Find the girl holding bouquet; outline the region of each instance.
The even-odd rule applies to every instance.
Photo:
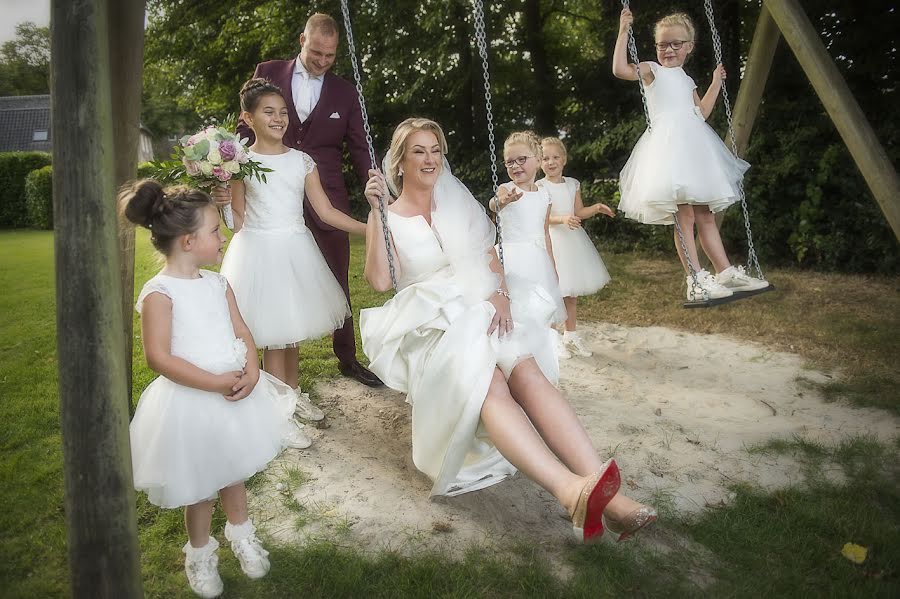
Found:
[[[224,588],[217,569],[217,540],[209,535],[216,494],[228,519],[224,532],[244,572],[251,578],[263,577],[269,569],[268,554],[260,543],[248,514],[245,480],[263,469],[285,446],[303,448],[310,444],[292,420],[296,399],[295,391],[274,377],[258,369],[253,337],[240,314],[232,290],[223,276],[200,267],[220,262],[225,241],[219,227],[219,216],[210,197],[205,192],[184,187],[163,189],[157,182],[144,179],[123,190],[118,200],[126,219],[150,230],[153,246],[165,256],[165,268],[145,284],[135,306],[141,315],[142,344],[149,367],[160,374],[142,394],[130,427],[134,487],[147,493],[150,502],[162,508],[185,507],[185,523],[189,539],[183,548],[187,578],[193,591],[201,597],[217,597]]]
[[[282,139],[288,123],[288,109],[280,89],[265,79],[256,78],[246,82],[240,91],[241,117],[254,131],[256,139],[250,150],[250,157],[273,172],[267,172],[264,180],[253,178],[230,182],[235,233],[220,269],[233,287],[239,308],[244,315],[258,347],[263,348],[263,364],[266,369],[296,390],[298,397],[298,415],[317,421],[325,416],[299,392],[299,342],[329,334],[342,325],[350,313],[346,298],[304,222],[303,203],[305,195],[324,222],[343,231],[365,235],[365,225],[334,208],[322,187],[315,163],[307,153],[283,146]]]

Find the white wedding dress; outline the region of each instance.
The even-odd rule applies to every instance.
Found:
[[[370,359],[370,368],[390,387],[407,394],[407,400],[412,406],[412,453],[415,466],[433,480],[432,495],[455,495],[487,487],[516,472],[492,444],[480,422],[480,412],[496,367],[507,377],[519,362],[531,356],[554,385],[558,378],[558,365],[546,333],[555,305],[548,293],[513,276],[506,279],[514,298],[511,308],[515,332],[501,340],[496,333],[486,334],[495,311],[488,300],[497,288],[497,278],[488,268],[488,252],[494,242],[494,230],[483,209],[446,167],[434,194],[431,226],[423,216],[404,217],[388,210],[388,221],[400,268],[397,294],[382,307],[361,310],[360,329],[364,351]]]

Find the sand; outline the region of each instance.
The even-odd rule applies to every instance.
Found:
[[[581,334],[595,355],[562,361],[560,388],[576,410],[602,456],[615,456],[623,474],[623,490],[638,500],[663,503],[669,509],[692,513],[726,504],[731,496],[730,485],[744,482],[775,490],[804,480],[799,464],[791,457],[748,452],[748,448],[776,439],[806,438],[831,444],[858,435],[872,435],[885,442],[900,434],[900,420],[883,411],[825,402],[810,382],[822,382],[835,375],[806,369],[801,356],[771,351],[764,346],[713,335],[695,335],[658,327],[641,328],[599,323],[581,325]],[[324,428],[306,428],[315,443],[307,450],[289,450],[269,467],[265,480],[254,492],[252,509],[267,534],[284,543],[299,543],[322,537],[367,550],[387,549],[410,553],[425,548],[460,552],[472,544],[526,543],[554,550],[573,544],[570,526],[554,498],[521,475],[487,489],[453,498],[429,498],[430,481],[416,470],[410,458],[410,410],[403,395],[387,389],[373,390],[344,378],[318,384],[312,394],[328,415]]]

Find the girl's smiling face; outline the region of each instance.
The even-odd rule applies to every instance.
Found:
[[[567,157],[557,143],[546,143],[542,145],[543,159],[542,157],[541,167],[544,173],[549,177],[557,177],[562,175],[562,172],[567,162]]]
[[[534,182],[535,177],[539,167],[539,163],[538,159],[527,145],[523,144],[511,144],[504,148],[504,162],[511,180],[518,186],[527,186]]]
[[[657,56],[659,64],[666,67],[679,67],[683,65],[693,48],[693,42],[686,28],[681,25],[662,25],[657,27],[655,37]]]
[[[287,105],[282,95],[270,93],[262,97],[252,112],[244,112],[242,116],[258,138],[271,143],[280,143],[284,135],[289,121]]]

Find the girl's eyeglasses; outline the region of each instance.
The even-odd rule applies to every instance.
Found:
[[[503,161],[502,164],[507,168],[511,168],[515,165],[523,166],[527,161],[528,159],[534,156],[520,156],[515,158],[514,158]]]
[[[660,42],[655,44],[657,50],[661,52],[665,51],[669,46],[675,51],[679,51],[683,47],[685,43],[689,43],[691,40],[676,40],[668,42]]]

